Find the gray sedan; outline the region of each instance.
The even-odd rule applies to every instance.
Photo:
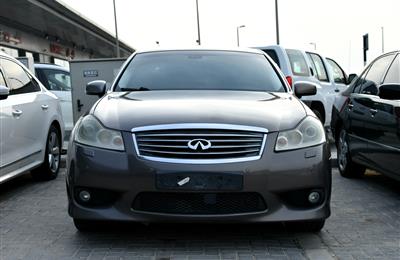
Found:
[[[78,121],[72,133],[68,151],[67,168],[67,185],[69,204],[68,211],[79,231],[97,227],[98,221],[107,220],[145,222],[204,222],[208,223],[247,222],[278,222],[293,223],[307,230],[316,231],[321,229],[330,214],[331,177],[330,154],[323,126],[310,109],[297,98],[316,93],[314,84],[298,82],[293,93],[281,72],[265,54],[258,50],[242,49],[181,49],[137,52],[130,57],[117,77],[110,91],[106,93],[106,83],[102,81],[90,82],[86,88],[87,94],[102,96],[89,113]]]

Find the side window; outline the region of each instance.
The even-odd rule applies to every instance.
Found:
[[[69,73],[60,70],[48,69],[42,69],[43,77],[44,75],[43,80],[46,80],[45,86],[50,90],[59,91],[71,91],[71,82]]]
[[[336,83],[342,84],[346,84],[346,76],[343,70],[342,69],[334,60],[330,59],[326,59],[328,63],[331,67],[333,74],[335,84]]]
[[[2,72],[0,68],[0,85],[5,86],[6,86],[6,85],[3,73]]]
[[[384,80],[384,83],[395,83],[400,84],[400,55],[398,55],[392,64],[388,71],[386,76]]]
[[[307,54],[309,57],[314,66],[318,80],[326,82],[330,81],[328,79],[328,78],[325,66],[323,62],[321,57],[319,55],[312,53],[307,53]]]
[[[275,50],[267,49],[265,49],[261,51],[264,51],[278,66],[279,68],[280,66],[280,64],[278,56]]]
[[[21,94],[40,91],[40,87],[31,80],[31,78],[20,65],[12,61],[7,59],[2,59],[2,67],[5,73],[5,76],[9,85],[10,95]]]
[[[354,88],[353,93],[360,93],[360,90],[362,85],[364,81],[365,76],[368,71],[370,67],[370,66],[366,68],[357,79],[352,82],[353,83],[355,87]]]
[[[394,57],[394,54],[390,55],[384,56],[375,61],[370,67],[366,75],[360,82],[360,93],[363,94],[377,95],[378,93],[378,86],[381,84],[384,74],[392,61]]]
[[[308,76],[310,75],[308,66],[304,57],[301,51],[297,50],[287,49],[286,52],[289,58],[290,63],[293,74],[299,76]]]

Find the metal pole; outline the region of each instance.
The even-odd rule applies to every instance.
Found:
[[[200,33],[200,29],[199,16],[198,0],[196,0],[196,5],[197,17],[197,21],[198,41],[197,39],[198,45],[201,45]]]
[[[382,53],[384,53],[384,27],[381,27],[382,35]]]
[[[115,30],[116,46],[117,57],[119,58],[120,56],[120,51],[118,35],[117,22],[117,18],[116,9],[115,0],[113,0],[114,14]]]
[[[244,28],[246,26],[244,25],[239,25],[241,26],[237,26],[237,46],[239,47],[240,46],[239,35],[239,30],[240,28]]]
[[[237,26],[237,46],[239,47],[240,46],[239,39],[239,26]]]
[[[277,45],[281,44],[280,43],[279,30],[279,19],[278,4],[278,0],[275,0],[275,10],[276,26],[276,35]]]

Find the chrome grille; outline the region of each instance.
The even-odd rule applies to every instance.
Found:
[[[147,159],[159,161],[190,163],[206,163],[246,161],[259,159],[263,151],[267,130],[262,128],[240,126],[209,124],[180,124],[176,125],[167,125],[146,127],[133,129],[133,135],[136,148],[138,155]]]

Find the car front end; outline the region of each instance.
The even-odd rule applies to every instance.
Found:
[[[69,214],[76,220],[102,220],[131,221],[148,223],[155,222],[257,222],[324,221],[330,214],[331,173],[329,148],[322,124],[309,109],[290,93],[271,93],[239,91],[172,90],[162,91],[112,92],[101,99],[88,115],[78,121],[72,133],[68,151],[67,187],[69,200]]]

